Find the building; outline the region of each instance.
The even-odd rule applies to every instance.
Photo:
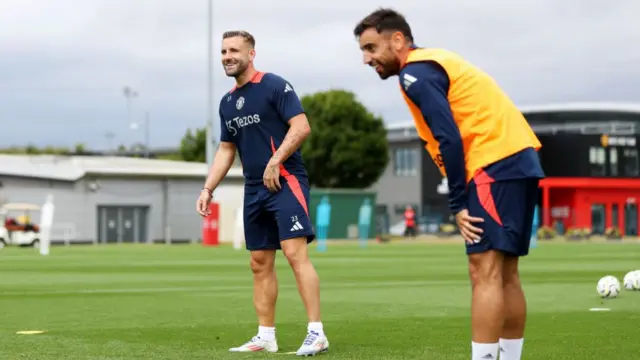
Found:
[[[640,105],[600,104],[583,104],[558,107],[538,107],[523,110],[530,122],[534,125],[543,145],[540,155],[547,178],[541,181],[541,194],[542,224],[562,229],[573,228],[590,228],[595,234],[603,234],[608,227],[618,227],[624,235],[638,236],[638,212],[637,201],[640,197],[639,136],[640,132]]]
[[[195,205],[207,173],[207,164],[123,157],[0,155],[0,202],[43,204],[48,195],[53,195],[55,210],[52,242],[69,241],[98,243],[121,242],[132,242],[136,243],[174,241],[189,241],[200,240],[202,236],[202,219],[196,212]],[[220,202],[220,239],[230,241],[233,237],[236,210],[242,205],[243,189],[242,169],[233,166],[227,177],[216,192],[216,202]]]
[[[547,178],[542,181],[540,204],[543,224],[550,226],[560,224],[563,229],[571,227],[590,228],[596,233],[603,233],[607,227],[618,226],[626,235],[636,235],[638,231],[638,213],[636,199],[640,199],[640,168],[639,164],[640,104],[600,103],[575,103],[529,107],[521,107],[522,111],[543,144],[540,156]],[[403,209],[409,204],[420,211],[424,221],[436,223],[449,218],[446,194],[446,183],[424,149],[412,123],[388,126],[388,137],[390,145],[390,164],[381,178],[373,188],[378,192],[377,214],[389,217],[391,224],[401,222]]]

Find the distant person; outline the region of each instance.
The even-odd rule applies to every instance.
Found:
[[[392,9],[378,9],[367,16],[353,29],[362,51],[364,63],[374,68],[382,80],[398,75],[402,94],[413,116],[416,129],[421,139],[425,141],[427,150],[442,174],[448,178],[450,211],[455,214],[458,227],[466,243],[472,287],[471,325],[472,329],[471,360],[496,360],[500,351],[500,360],[520,360],[522,352],[526,313],[525,299],[518,273],[518,258],[528,254],[534,211],[538,196],[538,181],[544,176],[537,154],[541,144],[520,111],[490,76],[455,53],[442,49],[422,48],[415,44],[410,26],[402,15]]]
[[[257,335],[241,346],[230,348],[231,352],[278,352],[275,328],[275,311],[278,288],[274,266],[276,250],[282,250],[293,270],[309,321],[305,338],[296,355],[314,355],[328,350],[329,344],[324,332],[320,316],[320,295],[318,275],[308,256],[308,245],[315,237],[308,209],[310,189],[306,170],[300,152],[300,146],[311,130],[298,96],[291,84],[276,74],[256,71],[253,62],[256,54],[254,37],[246,31],[228,31],[223,34],[222,49],[222,62],[226,75],[235,78],[236,86],[222,97],[220,104],[221,132],[220,145],[197,204],[197,210],[203,216],[208,216],[208,206],[213,192],[225,176],[234,161],[237,148],[243,166],[245,181],[245,188],[243,218],[246,248],[250,251],[254,285],[254,305],[257,313],[259,326]]]
[[[407,237],[415,237],[417,234],[416,216],[415,212],[411,206],[407,206],[405,209],[404,215],[405,229],[404,236]]]
[[[554,227],[558,235],[563,235],[565,232],[564,222],[562,221],[557,221],[557,219],[554,223]]]

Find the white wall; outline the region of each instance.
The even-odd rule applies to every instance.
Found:
[[[235,228],[237,209],[243,206],[244,188],[244,184],[242,183],[237,184],[231,183],[223,183],[214,191],[214,201],[220,204],[219,238],[221,242],[229,243],[233,240]]]

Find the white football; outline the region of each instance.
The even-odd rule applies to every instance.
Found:
[[[623,281],[623,285],[625,289],[630,290],[640,290],[640,270],[635,270],[630,272],[629,272],[624,276]]]
[[[602,277],[598,282],[597,287],[597,291],[599,295],[603,298],[613,298],[617,297],[621,289],[619,280],[616,277],[609,275]]]

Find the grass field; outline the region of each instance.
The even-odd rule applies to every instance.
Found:
[[[193,245],[53,247],[51,257],[41,257],[32,249],[7,248],[0,253],[0,280],[2,315],[0,319],[0,359],[72,360],[77,359],[279,359],[293,356],[280,354],[228,354],[227,349],[248,340],[257,330],[252,304],[252,283],[246,251],[235,251],[227,247],[209,248]],[[311,252],[322,280],[323,318],[332,348],[320,359],[416,359],[469,360],[469,316],[470,292],[462,245],[398,244],[391,243],[362,249],[349,245],[330,247],[327,253]],[[640,293],[624,291],[617,299],[602,301],[595,292],[596,281],[603,275],[612,274],[621,280],[626,272],[640,267],[640,244],[548,244],[544,243],[523,261],[523,279],[526,289],[530,314],[525,344],[525,359],[573,360],[638,359],[640,352]],[[306,319],[291,273],[279,253],[280,292],[277,313],[277,336],[282,353],[296,350],[305,335]],[[16,335],[20,330],[45,330],[42,335]],[[608,307],[610,312],[588,312],[593,307]]]

